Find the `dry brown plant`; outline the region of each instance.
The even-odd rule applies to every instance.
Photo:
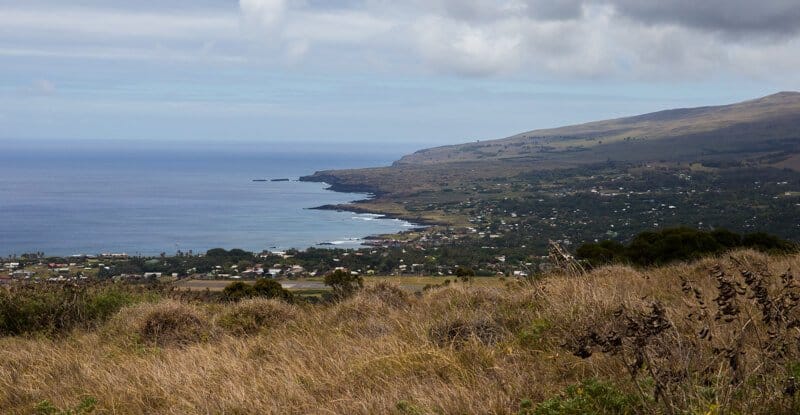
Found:
[[[53,338],[38,336],[0,338],[0,413],[28,414],[44,399],[61,408],[72,408],[88,395],[97,400],[95,414],[515,414],[524,398],[536,403],[561,395],[566,387],[594,377],[611,383],[625,393],[639,396],[647,413],[789,413],[796,408],[797,333],[798,291],[790,270],[799,268],[800,256],[769,257],[750,251],[738,251],[729,256],[642,270],[621,266],[602,267],[577,277],[552,276],[526,285],[492,288],[455,284],[412,295],[390,287],[366,290],[335,304],[301,306],[258,301],[219,305],[171,300],[125,308],[103,326]],[[225,327],[226,316],[248,316],[242,330]],[[591,358],[574,356],[577,350],[591,351]]]

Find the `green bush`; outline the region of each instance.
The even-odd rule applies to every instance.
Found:
[[[249,285],[240,281],[233,282],[229,284],[223,289],[222,298],[227,301],[240,301],[244,299],[259,297],[280,299],[289,302],[293,302],[293,295],[288,291],[283,288],[281,284],[273,280],[265,278],[261,278],[256,281],[254,285]]]
[[[408,401],[402,400],[397,403],[395,407],[400,414],[411,415],[421,415],[425,412],[417,406]]]
[[[539,347],[543,338],[543,334],[552,328],[552,324],[548,321],[544,319],[535,319],[526,327],[521,330],[517,333],[517,339],[520,345],[526,348],[535,348]]]
[[[683,261],[696,259],[709,255],[717,254],[736,248],[750,248],[769,253],[786,253],[795,252],[799,249],[796,244],[765,233],[753,233],[742,236],[724,229],[705,231],[682,227],[639,233],[627,246],[615,241],[605,241],[583,244],[576,250],[576,256],[594,266],[611,263],[629,263],[642,266],[659,265],[675,261]]]
[[[623,262],[625,258],[625,249],[624,245],[618,242],[608,240],[597,243],[585,244],[579,247],[576,251],[576,257],[586,260],[592,265],[599,265],[617,262]]]
[[[620,415],[638,413],[642,412],[640,399],[634,395],[623,393],[610,384],[593,379],[589,379],[578,385],[569,386],[563,394],[549,399],[541,403],[534,408],[530,400],[522,401],[518,415]]]
[[[245,283],[240,281],[236,281],[229,284],[223,289],[222,296],[226,301],[239,301],[246,298],[250,298],[254,296],[254,292],[253,288],[249,285]]]
[[[471,268],[465,267],[458,267],[455,272],[455,274],[462,282],[466,282],[470,280],[470,278],[475,276],[475,272]]]
[[[94,412],[97,401],[94,397],[85,397],[79,404],[72,408],[62,409],[57,407],[47,400],[41,402],[35,406],[33,413],[37,415],[86,415]]]
[[[761,232],[757,232],[746,235],[742,238],[742,246],[769,253],[784,253],[797,251],[797,245],[789,241],[784,240],[772,235]]]
[[[255,296],[260,297],[281,299],[290,303],[293,299],[292,293],[284,289],[280,283],[271,279],[263,278],[257,280],[253,287],[253,289]]]
[[[337,270],[324,276],[324,283],[332,288],[333,292],[333,296],[339,299],[348,297],[352,295],[363,287],[363,279],[360,275],[355,275],[343,270]]]
[[[55,334],[61,333],[77,328],[88,328],[103,322],[124,306],[143,301],[158,294],[120,284],[106,283],[75,285],[71,284],[37,283],[28,283],[24,284],[14,284],[6,289],[0,289],[0,335],[6,336],[36,333]]]

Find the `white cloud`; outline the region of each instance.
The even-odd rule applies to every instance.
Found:
[[[472,76],[510,76],[537,79],[592,79],[603,78],[635,80],[705,78],[726,75],[774,79],[797,78],[793,69],[800,51],[799,36],[791,24],[784,22],[785,30],[777,38],[765,23],[778,20],[782,11],[791,15],[796,8],[786,1],[766,0],[765,11],[748,14],[749,2],[737,1],[731,7],[729,18],[707,30],[678,10],[685,0],[672,0],[658,7],[643,7],[626,0],[410,0],[403,2],[376,0],[321,2],[308,0],[239,0],[237,9],[177,12],[173,9],[103,9],[98,1],[93,8],[54,6],[33,8],[0,6],[0,56],[13,57],[63,58],[211,62],[305,65],[320,70],[357,68],[404,73],[436,72]],[[765,35],[731,36],[740,20],[744,34],[764,30]],[[665,10],[672,11],[669,18],[655,19],[656,12]],[[703,5],[704,18],[713,20],[708,8]]]
[[[55,40],[67,36],[71,39],[98,41],[109,41],[122,38],[193,39],[226,38],[237,36],[239,25],[235,14],[220,14],[164,13],[55,7],[34,9],[0,7],[0,34],[10,37],[22,36]]]
[[[288,5],[286,0],[239,0],[239,6],[245,21],[247,24],[256,25],[260,28],[269,30],[275,28],[283,21],[284,15],[287,11]]]
[[[521,58],[522,36],[516,22],[507,22],[503,25],[491,26],[478,26],[434,16],[421,18],[411,28],[419,52],[426,61],[438,67],[469,75],[484,75],[504,72],[508,73],[518,69]]]
[[[355,44],[362,45],[368,48],[375,45],[375,42],[398,26],[399,22],[361,11],[326,11],[298,10],[286,24],[283,34],[284,39],[295,40],[300,39],[315,43],[335,44]]]

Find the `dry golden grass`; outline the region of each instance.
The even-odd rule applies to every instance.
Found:
[[[587,359],[576,358],[565,346],[584,331],[613,319],[620,305],[632,310],[645,310],[654,299],[663,303],[680,339],[694,337],[691,327],[679,322],[689,307],[681,290],[681,276],[688,277],[700,288],[712,292],[716,284],[707,270],[717,262],[732,270],[734,265],[727,257],[642,271],[618,266],[602,268],[580,278],[552,277],[530,285],[498,288],[454,284],[415,296],[385,285],[367,288],[352,298],[333,305],[294,305],[255,299],[233,305],[186,304],[169,301],[126,308],[97,331],[78,331],[59,339],[11,337],[0,339],[0,413],[27,414],[43,399],[60,408],[70,408],[89,395],[97,400],[96,414],[241,414],[245,413],[316,414],[494,414],[517,413],[522,398],[538,402],[560,394],[565,387],[591,377],[611,380],[630,393],[637,391],[619,357],[598,353]],[[747,250],[733,254],[746,263],[766,262],[774,274],[800,268],[800,256],[771,258]],[[773,395],[730,406],[741,413],[765,412]],[[687,400],[686,409],[697,413],[734,399],[721,392],[720,402]],[[750,327],[762,329],[755,321]]]

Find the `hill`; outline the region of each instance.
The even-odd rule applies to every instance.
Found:
[[[769,155],[788,155],[800,152],[800,92],[782,92],[766,97],[730,105],[683,109],[674,109],[630,117],[551,129],[529,131],[508,138],[421,150],[398,160],[396,164],[428,164],[463,161],[515,160],[544,161],[553,159],[573,163],[609,160],[620,161],[664,160],[674,161],[715,160],[741,157],[752,159]]]

